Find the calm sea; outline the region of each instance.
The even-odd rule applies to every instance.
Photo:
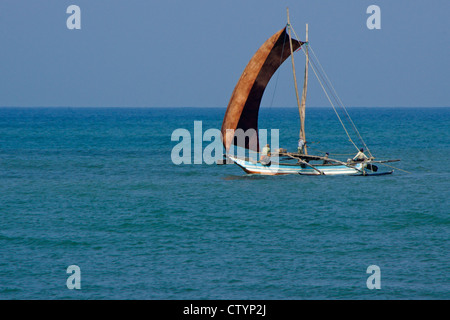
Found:
[[[171,140],[171,134],[177,127],[193,131],[195,120],[202,121],[203,129],[220,128],[225,109],[176,108],[172,109],[120,108],[0,108],[0,299],[450,299],[450,189],[450,108],[349,108],[349,112],[373,154],[380,159],[401,159],[392,175],[371,177],[248,176],[236,165],[173,165],[170,151],[179,142]],[[355,153],[332,110],[319,108],[307,109],[307,133],[311,153],[329,152],[346,158]],[[279,128],[281,147],[295,151],[298,132],[297,109],[261,109],[261,128]],[[81,289],[68,289],[66,282],[69,276],[66,269],[72,265],[79,265]],[[380,289],[367,289],[367,268],[373,264],[379,267]]]

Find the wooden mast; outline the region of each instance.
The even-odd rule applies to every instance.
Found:
[[[289,15],[289,8],[287,8],[287,17],[288,29],[290,48],[293,73],[294,83],[297,102],[300,118],[300,127],[299,138],[302,139],[306,143],[305,136],[304,123],[304,117],[305,113],[304,111],[305,103],[304,99],[306,99],[306,90],[305,88],[306,84],[304,85],[302,99],[302,104],[300,103],[300,99],[298,89],[296,77],[294,58],[293,51],[291,32],[291,27]],[[306,144],[305,144],[303,148],[304,148],[304,154],[307,154]],[[308,77],[306,73],[305,78]]]
[[[300,135],[303,139],[305,143],[304,148],[304,153],[307,154],[306,138],[305,131],[305,115],[306,99],[307,93],[308,71],[309,62],[308,43],[308,24],[306,24],[306,35],[305,42],[306,40],[305,51],[306,61],[305,65],[304,82],[301,105],[301,113],[300,117],[301,121],[301,133]]]

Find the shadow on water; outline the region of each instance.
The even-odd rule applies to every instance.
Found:
[[[261,180],[269,178],[274,176],[257,175],[256,173],[255,175],[249,174],[245,174],[243,175],[231,175],[225,176],[221,179],[228,181],[233,180]]]

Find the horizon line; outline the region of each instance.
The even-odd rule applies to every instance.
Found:
[[[57,106],[53,105],[49,106],[10,106],[4,105],[0,107],[1,108],[129,108],[152,109],[175,109],[186,108],[209,109],[226,109],[228,106],[75,106],[65,105]],[[449,108],[450,105],[440,105],[438,106],[347,106],[344,108]],[[261,106],[262,109],[274,109],[278,108],[291,109],[297,109],[297,107],[291,106]],[[328,108],[333,109],[329,106],[311,106],[307,108]]]

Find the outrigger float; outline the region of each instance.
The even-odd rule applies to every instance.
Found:
[[[232,163],[236,164],[249,174],[272,175],[298,174],[303,175],[362,175],[362,176],[391,174],[393,170],[380,172],[377,165],[401,160],[380,160],[376,161],[358,131],[330,82],[308,41],[308,23],[306,27],[306,37],[304,42],[291,37],[291,32],[295,33],[290,23],[289,16],[289,10],[287,10],[287,25],[272,36],[263,44],[250,60],[240,78],[233,92],[226,111],[222,125],[222,141],[226,151],[224,158],[219,164]],[[268,82],[279,67],[290,55],[291,57],[294,83],[300,118],[299,146],[297,152],[287,152],[284,148],[271,153],[261,152],[258,137],[258,116],[261,100]],[[305,112],[309,65],[311,67],[345,131],[350,141],[358,151],[361,156],[343,161],[330,158],[326,155],[312,155],[308,153],[305,129]],[[301,99],[298,91],[293,53],[303,47],[306,58],[303,89]],[[335,104],[342,109],[362,144],[368,152],[369,158],[364,154],[362,149],[355,144],[336,109]],[[256,152],[260,155],[259,160],[243,156],[234,155],[229,153],[232,142],[235,146]],[[246,132],[247,139],[238,139],[237,131]],[[310,61],[310,50],[313,55]]]

